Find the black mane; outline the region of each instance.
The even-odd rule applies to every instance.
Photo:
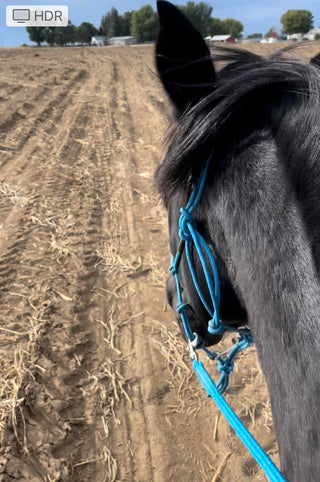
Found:
[[[213,153],[214,159],[218,162],[222,152],[233,149],[242,138],[252,130],[258,132],[260,123],[263,122],[263,128],[268,124],[272,133],[275,135],[285,113],[289,123],[293,118],[298,119],[297,110],[304,110],[308,113],[309,121],[320,125],[320,70],[316,63],[309,64],[284,57],[288,47],[268,58],[263,57],[242,49],[218,47],[213,58],[214,62],[222,62],[226,64],[217,74],[215,82],[211,84],[212,92],[195,105],[187,108],[176,124],[171,128],[168,139],[169,149],[165,160],[156,173],[156,184],[164,200],[180,185],[186,184],[191,176],[197,176],[202,165],[209,155]],[[308,127],[301,124],[301,139],[308,135]],[[194,86],[199,90],[199,84]],[[207,83],[204,88],[209,88]],[[314,116],[314,122],[310,117]]]

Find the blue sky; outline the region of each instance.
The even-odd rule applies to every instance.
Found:
[[[280,32],[280,17],[287,9],[306,9],[311,11],[315,18],[315,25],[320,27],[320,0],[219,0],[207,0],[209,4],[213,6],[213,16],[221,18],[232,17],[238,19],[243,23],[245,35],[250,33],[257,32],[265,33],[270,27],[275,26]],[[16,0],[9,2],[0,1],[0,46],[9,46],[20,45],[23,43],[29,43],[28,36],[24,28],[20,27],[6,27],[5,16],[6,6],[16,4],[20,5],[37,4],[41,5],[46,4],[57,4],[68,5],[69,9],[69,17],[75,25],[79,25],[82,21],[89,21],[98,27],[102,16],[113,6],[121,13],[128,10],[137,9],[149,2],[155,9],[157,1],[151,0],[74,0],[49,1],[43,0],[37,1],[33,0]],[[181,0],[173,3],[186,3],[186,0]]]

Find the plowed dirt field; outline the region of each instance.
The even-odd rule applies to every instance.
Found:
[[[164,285],[169,258],[168,253],[166,215],[153,189],[153,174],[164,152],[162,138],[168,122],[169,111],[166,98],[154,73],[153,48],[140,46],[123,48],[5,49],[0,50],[1,73],[0,86],[0,278],[1,296],[0,319],[0,424],[1,432],[0,481],[137,481],[263,481],[264,477],[192,375],[186,348],[165,302]],[[252,349],[240,357],[227,398],[267,451],[277,459],[270,409],[263,379]]]

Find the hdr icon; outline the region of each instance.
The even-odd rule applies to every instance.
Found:
[[[46,5],[11,5],[6,7],[6,22],[7,26],[24,27],[64,27],[68,25],[68,6],[54,5],[55,6]]]
[[[43,21],[50,22],[53,20],[62,22],[62,11],[57,10],[53,11],[43,10],[41,11],[34,11],[34,17],[35,21]]]

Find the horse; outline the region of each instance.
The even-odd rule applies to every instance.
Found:
[[[160,25],[155,52],[157,73],[173,107],[173,122],[168,134],[167,152],[155,175],[155,183],[168,212],[170,252],[174,255],[179,247],[178,226],[181,206],[185,206],[206,162],[210,158],[206,183],[201,202],[193,214],[197,227],[214,254],[221,281],[221,297],[220,316],[226,326],[234,327],[249,326],[252,331],[259,360],[266,380],[270,398],[282,473],[289,482],[314,482],[320,479],[320,207],[320,55],[316,56],[308,63],[287,57],[285,49],[266,58],[238,48],[220,47],[214,60],[201,35],[177,7],[164,0],[158,0],[157,5]],[[223,335],[208,333],[209,316],[198,296],[188,269],[186,257],[182,255],[180,265],[180,282],[184,300],[188,305],[188,312],[192,330],[199,335],[206,346],[215,345]],[[177,302],[177,292],[171,275],[167,283],[167,298],[173,308]],[[208,291],[199,260],[194,256],[194,264],[202,291]]]

